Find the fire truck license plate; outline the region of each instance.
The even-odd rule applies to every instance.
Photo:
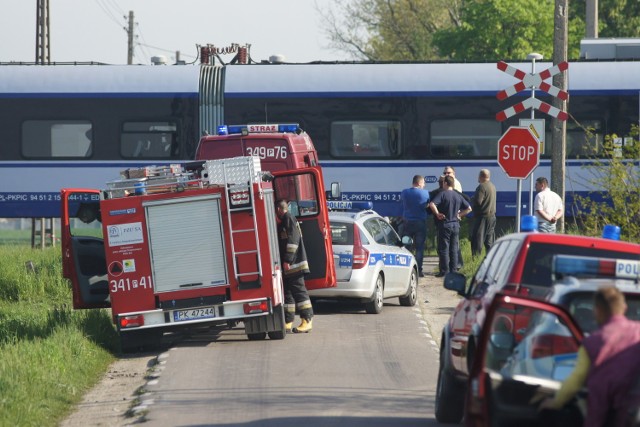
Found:
[[[208,307],[206,308],[201,308],[185,310],[175,311],[173,313],[174,321],[176,322],[207,318],[211,318],[215,317],[215,307]]]

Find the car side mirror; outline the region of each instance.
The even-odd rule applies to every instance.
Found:
[[[409,236],[403,236],[401,240],[401,245],[407,247],[405,246],[410,246],[414,243],[412,238]]]
[[[461,296],[466,297],[466,278],[463,274],[456,272],[449,272],[444,276],[444,280],[443,284],[445,289],[455,291]]]

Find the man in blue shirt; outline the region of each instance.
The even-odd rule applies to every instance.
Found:
[[[401,195],[403,206],[403,222],[402,235],[409,236],[414,240],[415,248],[415,256],[418,268],[419,277],[425,277],[421,267],[423,267],[424,247],[426,239],[426,229],[427,205],[429,202],[429,192],[424,189],[424,178],[420,175],[414,175],[412,187],[403,190]]]

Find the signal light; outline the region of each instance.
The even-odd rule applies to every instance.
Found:
[[[134,316],[128,316],[122,317],[119,319],[120,327],[123,329],[133,327],[139,327],[144,326],[144,316],[142,315],[136,315]]]
[[[354,224],[354,235],[353,252],[353,256],[352,269],[360,269],[365,267],[368,263],[369,255],[369,251],[361,245],[360,232],[357,226]]]
[[[557,355],[561,354],[576,353],[578,350],[578,345],[572,336],[564,336],[548,334],[533,337],[531,345],[531,356],[533,359]]]
[[[264,301],[252,302],[243,304],[243,309],[245,314],[255,314],[267,312],[269,311],[269,305],[267,300],[262,300]]]

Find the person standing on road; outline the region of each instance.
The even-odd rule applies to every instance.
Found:
[[[461,183],[459,182],[455,176],[455,169],[451,166],[445,166],[445,167],[443,171],[443,175],[447,176],[448,175],[452,176],[454,179],[454,190],[458,191],[459,193],[463,192]]]
[[[455,169],[451,166],[445,166],[443,173],[444,176],[452,176],[454,179],[454,190],[464,197],[466,201],[470,203],[470,198],[463,193],[462,186],[455,176]],[[458,261],[457,270],[461,269],[464,264],[460,248],[459,247],[458,256]]]
[[[450,271],[457,271],[459,264],[459,235],[460,227],[459,220],[473,210],[470,205],[461,194],[454,190],[455,181],[453,176],[445,176],[444,181],[444,190],[435,196],[435,198],[429,203],[429,207],[438,220],[437,226],[438,234],[438,240],[439,272],[435,277],[441,277]]]
[[[472,206],[474,219],[474,223],[471,238],[471,248],[473,256],[481,255],[483,245],[487,254],[494,243],[495,237],[496,213],[496,189],[494,185],[490,180],[490,171],[487,169],[480,169],[478,180],[479,183],[472,198]]]
[[[403,226],[401,232],[402,235],[409,236],[414,240],[416,262],[419,270],[418,273],[419,277],[425,277],[423,270],[424,247],[426,239],[426,227],[427,205],[430,199],[428,191],[424,189],[424,177],[420,175],[414,175],[412,182],[412,187],[403,190],[401,196],[403,207]]]
[[[584,426],[591,427],[610,426],[621,427],[626,425],[630,410],[640,403],[636,388],[640,374],[640,334],[640,322],[630,320],[625,317],[627,307],[623,293],[612,285],[599,288],[595,293],[593,310],[599,328],[584,339],[578,350],[577,360],[573,371],[564,381],[554,397],[543,401],[539,409],[560,409],[573,398],[586,383],[588,391],[587,410]]]
[[[538,192],[535,198],[534,203],[535,216],[538,218],[538,231],[542,233],[552,233],[556,232],[556,226],[557,220],[561,218],[563,214],[563,202],[559,195],[550,189],[548,181],[545,177],[536,178],[535,187]]]
[[[284,200],[279,200],[276,206],[276,212],[278,219],[278,227],[279,249],[284,279],[284,300],[286,332],[309,333],[312,329],[313,308],[305,284],[304,275],[310,273],[300,227],[297,221],[288,211],[288,202]],[[297,328],[293,328],[296,310],[300,313],[301,323]]]

